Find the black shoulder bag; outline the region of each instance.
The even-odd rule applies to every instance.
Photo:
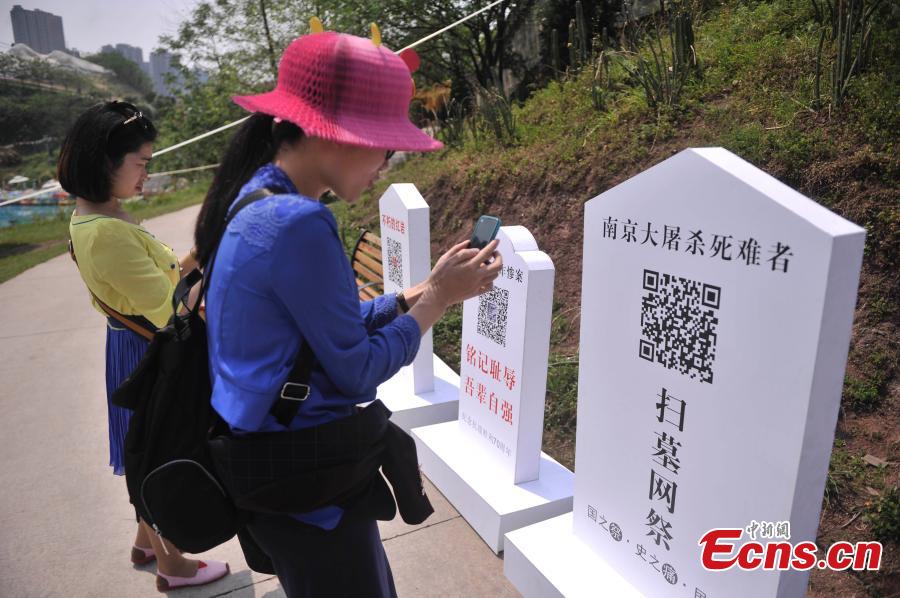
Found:
[[[168,324],[155,335],[138,367],[113,394],[113,403],[134,411],[125,442],[126,481],[130,499],[140,517],[181,550],[193,553],[203,552],[230,539],[243,526],[244,518],[215,472],[208,444],[211,428],[223,425],[211,406],[211,384],[209,376],[206,325],[199,312],[199,303],[184,314],[178,314],[178,305],[185,303],[192,287],[202,280],[200,300],[208,290],[212,272],[212,259],[205,275],[194,269],[179,282],[173,296],[173,315]],[[304,344],[291,373],[271,411],[280,422],[287,426],[310,391],[307,385],[312,359],[311,350]],[[227,217],[226,224],[246,205],[273,193],[264,189],[250,194],[235,205]]]

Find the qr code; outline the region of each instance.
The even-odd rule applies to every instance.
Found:
[[[641,339],[639,345],[639,354],[641,358],[659,363],[669,369],[710,384],[713,382],[713,364],[715,359],[717,335],[716,331],[719,320],[717,316],[721,298],[721,287],[644,269],[643,278],[644,294],[641,307]]]
[[[507,319],[509,296],[509,290],[500,288],[495,288],[490,291],[479,296],[477,323],[477,333],[493,341],[502,346],[506,347]]]
[[[386,239],[387,258],[386,260],[388,276],[388,280],[393,283],[402,288],[404,286],[403,279],[402,244],[388,236]]]

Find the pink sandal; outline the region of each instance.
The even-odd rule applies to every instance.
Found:
[[[132,547],[131,554],[131,562],[135,565],[145,565],[156,560],[155,551],[151,548],[143,548],[136,545]]]
[[[157,576],[157,589],[161,592],[165,592],[182,587],[199,586],[211,583],[227,575],[230,571],[229,565],[224,561],[199,561],[197,572],[191,577],[182,577],[166,575],[158,571]]]

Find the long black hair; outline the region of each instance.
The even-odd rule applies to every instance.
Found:
[[[153,142],[157,136],[157,131],[152,122],[131,103],[119,101],[112,101],[94,105],[78,117],[63,142],[57,164],[57,177],[63,189],[73,195],[94,203],[104,203],[110,199],[113,173],[122,165],[126,154],[137,151],[143,144]]]
[[[274,159],[279,148],[284,144],[294,143],[303,137],[303,130],[288,121],[274,122],[273,116],[256,113],[241,125],[233,136],[223,156],[199,213],[195,231],[195,242],[198,260],[201,265],[206,265],[215,250],[225,231],[225,220],[229,209],[240,190],[260,167]]]

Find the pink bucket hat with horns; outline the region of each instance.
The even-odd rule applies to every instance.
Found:
[[[425,152],[441,149],[443,144],[424,133],[409,120],[407,111],[415,88],[410,74],[418,68],[418,56],[411,50],[399,55],[365,38],[332,32],[323,32],[303,36],[293,41],[284,52],[279,65],[277,85],[274,90],[263,94],[233,97],[233,101],[248,111],[264,113],[296,124],[308,135],[345,144],[376,149]]]

